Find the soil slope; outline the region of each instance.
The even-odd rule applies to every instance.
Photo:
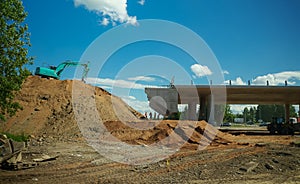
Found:
[[[8,132],[16,134],[21,134],[32,135],[36,137],[42,136],[46,137],[50,137],[61,140],[62,139],[68,139],[80,137],[80,133],[74,115],[72,104],[72,86],[76,83],[92,90],[94,90],[94,94],[91,98],[95,99],[99,115],[103,121],[117,121],[119,119],[114,112],[111,100],[118,104],[118,115],[124,117],[130,121],[138,120],[142,115],[129,106],[117,97],[100,88],[85,84],[81,81],[63,80],[65,81],[46,79],[35,76],[31,76],[26,79],[21,90],[16,97],[16,100],[22,105],[23,109],[17,113],[14,117],[8,118],[7,122],[2,122],[0,126],[0,131],[4,132]]]

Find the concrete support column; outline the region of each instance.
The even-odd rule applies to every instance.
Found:
[[[207,114],[206,110],[207,108],[206,104],[207,106],[206,101],[206,97],[200,97],[200,105],[199,116],[199,120],[203,120],[207,121]]]
[[[211,96],[208,96],[207,100],[206,111],[206,121],[208,122],[210,117],[211,111]]]
[[[196,109],[196,104],[197,106],[196,102],[189,102],[188,105],[188,119],[191,120],[197,120]]]
[[[215,109],[214,96],[212,93],[210,96],[209,105],[210,103],[209,107],[208,112],[209,110],[209,118],[208,120],[210,124],[215,124]]]
[[[289,109],[290,105],[291,104],[285,104],[285,122],[289,122],[290,116],[290,107]]]

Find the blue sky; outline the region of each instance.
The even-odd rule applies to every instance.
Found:
[[[28,15],[26,22],[30,28],[32,46],[28,54],[35,57],[34,65],[28,67],[32,71],[38,66],[57,65],[66,60],[79,60],[90,44],[99,36],[123,24],[133,27],[138,27],[139,21],[145,19],[160,19],[174,22],[183,25],[200,36],[212,50],[218,60],[224,75],[225,81],[232,80],[232,84],[246,84],[248,80],[257,85],[264,85],[268,79],[272,85],[282,85],[286,79],[290,85],[300,85],[300,10],[300,1],[296,0],[183,0],[100,0],[64,0],[38,1],[24,0],[23,2]],[[119,50],[110,57],[103,67],[100,73],[90,80],[120,96],[131,105],[141,111],[146,110],[147,103],[146,98],[142,89],[143,85],[151,85],[156,86],[167,85],[172,75],[156,76],[144,76],[140,68],[147,71],[147,65],[156,62],[150,56],[154,55],[163,57],[156,59],[168,64],[167,58],[177,61],[193,81],[194,84],[208,84],[207,76],[211,69],[204,64],[197,64],[188,54],[173,46],[163,43],[150,41],[150,42],[131,44]],[[132,61],[136,63],[146,63],[138,68],[131,70],[130,74],[119,75],[122,68]],[[73,78],[75,68],[68,68],[62,74],[62,79]],[[175,76],[175,84],[190,84],[191,80]],[[133,83],[140,84],[140,87],[128,90],[127,86]],[[117,90],[112,90],[110,85],[114,82],[119,85]],[[125,35],[113,38],[108,45],[121,38]],[[159,27],[152,30],[159,31]]]

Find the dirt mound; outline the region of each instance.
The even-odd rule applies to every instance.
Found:
[[[36,137],[48,137],[61,140],[77,138],[81,137],[77,124],[75,120],[74,111],[72,105],[72,87],[75,83],[81,85],[94,91],[94,94],[91,98],[95,99],[96,104],[99,115],[102,119],[102,121],[115,121],[119,120],[119,115],[131,121],[139,119],[142,115],[129,106],[117,97],[100,88],[85,84],[80,81],[62,80],[51,80],[42,78],[35,76],[30,76],[25,81],[20,92],[16,97],[16,99],[22,106],[24,110],[18,111],[15,117],[8,118],[7,122],[2,122],[0,126],[0,131],[18,134],[23,134],[32,135]],[[114,112],[112,101],[118,104],[118,117]]]
[[[182,145],[186,148],[198,149],[199,146],[218,145],[226,145],[234,141],[234,137],[230,134],[221,132],[211,125],[204,121],[197,122],[191,121],[164,120],[166,121],[147,121],[129,122],[127,125],[122,122],[116,121],[109,121],[104,123],[106,127],[112,135],[116,137],[121,140],[130,144],[140,144],[149,145],[154,144],[161,141],[169,146],[179,147],[177,145]]]

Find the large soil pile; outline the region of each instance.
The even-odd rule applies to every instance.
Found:
[[[95,100],[98,113],[108,130],[116,137],[121,140],[131,144],[151,144],[163,140],[171,135],[174,137],[167,143],[171,145],[180,143],[183,141],[190,145],[213,144],[227,144],[233,137],[229,134],[225,134],[219,131],[205,122],[184,122],[184,126],[178,127],[178,121],[160,121],[140,120],[142,115],[126,104],[119,98],[100,88],[85,84],[79,81],[64,80],[66,81],[45,79],[35,76],[30,76],[23,85],[22,89],[15,99],[23,106],[23,110],[18,112],[15,117],[9,118],[7,122],[1,124],[0,131],[4,132],[8,132],[16,134],[23,134],[32,135],[38,139],[67,141],[65,140],[83,140],[75,118],[72,100],[72,86],[77,85],[83,88],[94,91],[93,95],[89,97]],[[139,126],[143,127],[147,126],[145,130],[139,129]],[[86,122],[86,126],[89,126],[89,122]],[[123,123],[125,118],[126,124]],[[113,100],[114,106],[112,105]]]
[[[16,99],[22,106],[24,110],[17,112],[16,116],[8,118],[7,122],[2,122],[0,126],[0,131],[18,134],[32,135],[36,137],[49,137],[60,140],[76,138],[81,136],[76,122],[72,105],[72,86],[76,83],[92,90],[94,90],[94,96],[92,97],[96,102],[98,111],[103,121],[117,121],[119,116],[121,116],[131,121],[139,119],[142,115],[126,104],[119,98],[100,88],[85,84],[80,81],[62,80],[54,80],[42,78],[35,76],[31,76],[26,79],[20,92],[16,97]],[[118,117],[114,112],[112,102],[113,101],[118,104]]]

